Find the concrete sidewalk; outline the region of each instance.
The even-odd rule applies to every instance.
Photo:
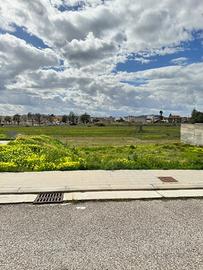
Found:
[[[203,170],[121,170],[113,171],[93,170],[91,171],[69,171],[63,172],[59,171],[43,172],[6,173],[0,173],[0,203],[4,201],[5,202],[10,200],[14,202],[16,197],[16,202],[25,201],[33,201],[33,199],[39,192],[47,192],[60,191],[65,193],[64,197],[67,201],[72,200],[87,200],[106,199],[151,198],[174,197],[184,197],[184,194],[189,197],[203,196]],[[162,176],[167,176],[172,177],[178,181],[176,182],[166,183],[157,178]]]
[[[88,191],[97,190],[99,191],[104,190],[147,190],[170,189],[174,189],[203,188],[203,170],[119,170],[115,171],[93,170],[85,171],[66,171],[64,172],[60,171],[38,172],[10,173],[0,173],[0,194],[5,193],[37,193],[43,191]],[[162,176],[170,176],[176,179],[178,182],[170,183],[164,183],[157,177]]]

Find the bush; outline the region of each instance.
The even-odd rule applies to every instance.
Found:
[[[17,171],[17,164],[16,164],[13,162],[0,162],[0,172],[12,172]]]

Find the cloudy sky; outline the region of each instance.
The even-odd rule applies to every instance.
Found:
[[[94,115],[134,115],[158,113],[162,109],[166,115],[170,113],[189,115],[194,107],[199,110],[203,110],[203,0],[85,0],[81,1],[75,0],[2,0],[0,4],[0,114],[8,114],[33,112],[63,114],[72,111],[79,113],[88,112]]]

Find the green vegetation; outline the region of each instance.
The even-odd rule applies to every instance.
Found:
[[[17,139],[12,141],[7,145],[0,145],[0,171],[32,171],[55,170],[99,169],[203,169],[203,148],[179,144],[180,130],[179,126],[167,125],[146,125],[140,126],[118,125],[110,126],[60,126],[24,127],[20,126],[10,127],[0,127],[0,139],[9,139],[14,138],[18,133]]]
[[[10,127],[0,127],[0,137],[4,135],[4,139],[8,139],[13,138],[15,134],[28,135],[39,135],[43,134],[45,135],[52,136],[57,139],[61,140],[62,142],[74,145],[120,145],[133,144],[143,142],[163,142],[165,143],[169,141],[172,142],[178,142],[180,137],[180,127],[171,125],[148,125],[142,126],[142,129],[140,129],[140,125],[135,126],[135,125],[130,126],[128,125],[112,125],[110,126],[60,126],[24,127],[20,126]]]
[[[194,123],[203,123],[203,112],[198,111],[194,109],[192,112],[191,118],[191,122]]]
[[[97,169],[203,169],[203,148],[194,146],[185,145],[177,143],[159,144],[142,144],[126,146],[81,147],[75,147],[63,144],[63,143],[53,138],[46,136],[18,136],[16,140],[12,141],[7,145],[0,145],[0,171],[32,171],[55,170]]]
[[[16,140],[12,141],[7,145],[0,145],[0,171],[32,171],[55,170],[78,169],[82,167],[82,160],[76,155],[75,155],[73,150],[66,147],[60,142],[55,139],[51,138],[47,136],[19,136]]]

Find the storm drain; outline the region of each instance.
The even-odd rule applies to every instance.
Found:
[[[44,193],[39,193],[37,197],[33,203],[36,204],[54,203],[62,203],[63,201],[63,193],[61,192],[48,192]]]
[[[169,183],[172,182],[178,182],[175,178],[168,176],[166,177],[157,177],[163,182]]]

